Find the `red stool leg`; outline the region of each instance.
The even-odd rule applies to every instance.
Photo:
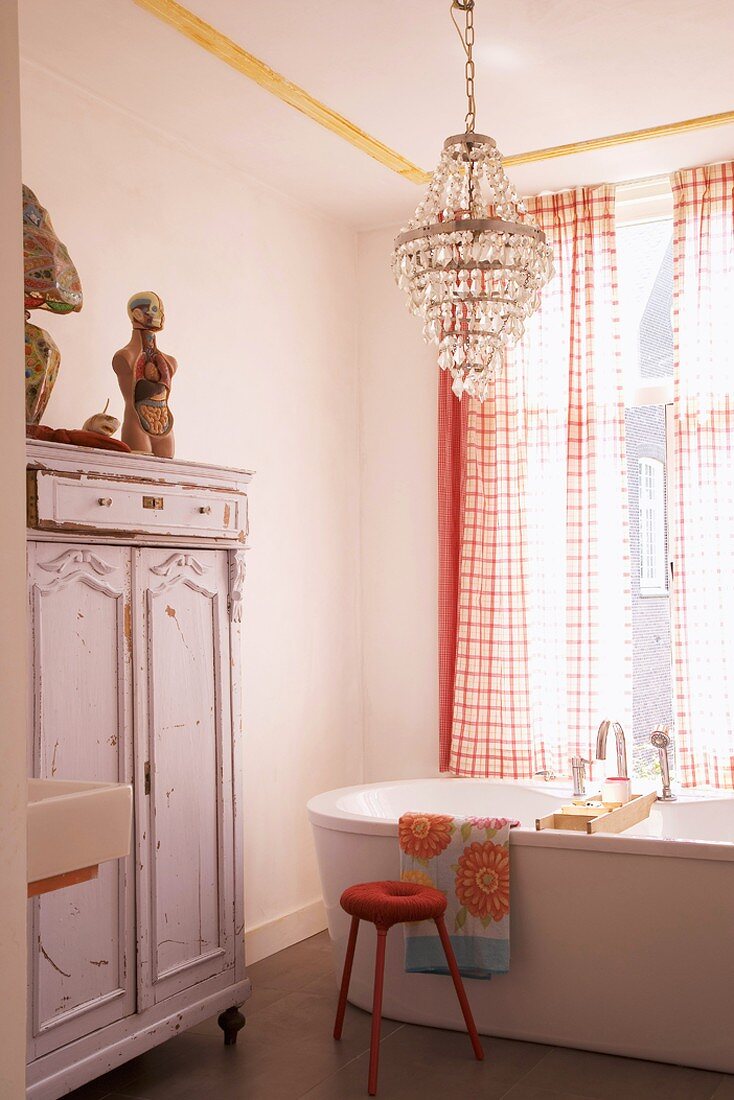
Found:
[[[378,1070],[382,1002],[384,981],[384,971],[387,929],[377,926],[377,944],[375,966],[375,975],[373,997],[371,1038],[368,1083],[368,1092],[370,1096],[376,1095]]]
[[[352,916],[345,959],[341,986],[333,1035],[338,1041],[341,1037],[353,962],[360,919],[356,916]]]
[[[459,971],[449,936],[443,917],[437,917],[435,921],[451,975],[475,1055],[478,1060],[483,1060],[484,1054],[470,1007]]]

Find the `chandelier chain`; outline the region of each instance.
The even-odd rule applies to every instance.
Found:
[[[494,139],[475,130],[474,0],[450,0],[450,14],[464,51],[467,109],[464,133],[448,136],[426,194],[411,219],[395,240],[393,269],[398,286],[406,292],[409,311],[422,318],[424,339],[438,346],[438,365],[452,377],[451,389],[458,399],[463,394],[484,402],[503,369],[505,351],[521,340],[527,319],[539,308],[541,292],[553,274],[552,253],[542,230],[535,225],[507,177]]]
[[[466,55],[465,70],[465,84],[468,109],[465,118],[465,132],[470,133],[474,131],[476,122],[475,82],[475,68],[473,56],[473,50],[475,38],[474,19],[474,0],[452,0],[450,14]],[[454,15],[455,8],[465,13],[465,27],[463,32]]]

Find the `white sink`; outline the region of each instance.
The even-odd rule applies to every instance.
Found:
[[[132,786],[124,784],[106,784],[93,782],[29,779],[28,784],[27,850],[27,882],[33,883],[93,867],[104,861],[127,856],[130,850],[132,811]]]

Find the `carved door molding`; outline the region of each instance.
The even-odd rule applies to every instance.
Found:
[[[136,755],[147,777],[145,786],[138,784],[137,801],[139,845],[139,924],[138,957],[140,997],[151,1004],[234,966],[233,921],[234,885],[229,622],[228,618],[229,572],[227,551],[207,550],[172,555],[159,549],[134,550],[133,642],[136,670]]]
[[[132,782],[132,685],[130,643],[130,555],[129,548],[31,543],[28,551],[30,630],[30,709],[29,772],[36,777]],[[134,919],[134,876],[130,859],[102,865],[99,878],[69,891],[48,894],[29,903],[29,1044],[33,1058],[135,1012]]]

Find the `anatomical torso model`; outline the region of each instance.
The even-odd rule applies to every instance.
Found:
[[[132,296],[128,303],[128,314],[133,326],[132,336],[128,344],[114,354],[112,364],[117,377],[125,404],[121,438],[134,451],[153,454],[159,457],[173,458],[175,447],[173,429],[173,417],[168,404],[173,377],[177,368],[177,360],[157,349],[156,333],[164,327],[164,309],[160,299],[154,292],[141,292]]]

